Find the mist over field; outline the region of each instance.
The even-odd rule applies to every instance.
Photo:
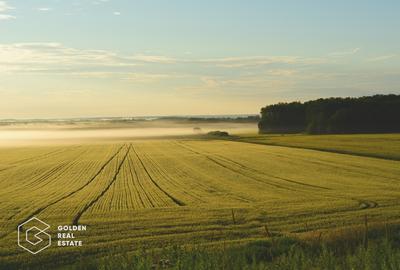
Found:
[[[134,123],[109,123],[94,122],[78,123],[74,122],[69,124],[43,123],[27,123],[7,125],[0,127],[0,146],[20,144],[22,145],[31,144],[66,143],[89,140],[113,140],[135,138],[148,138],[178,136],[203,134],[215,130],[223,130],[235,134],[251,132],[256,132],[257,128],[257,123],[238,123],[220,122],[212,123],[208,122],[200,123],[188,123],[181,121],[173,121],[162,120],[158,121],[142,121]]]
[[[273,1],[189,0],[174,1],[74,0],[0,0],[0,270],[42,269],[167,270],[244,270],[315,270],[336,269],[400,270],[400,67],[400,0]]]

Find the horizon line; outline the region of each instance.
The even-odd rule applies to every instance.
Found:
[[[171,117],[180,118],[208,118],[206,117],[214,118],[223,117],[227,118],[229,117],[233,117],[257,116],[261,114],[257,113],[252,113],[246,114],[240,113],[242,114],[191,114],[183,115],[185,114],[179,115],[150,115],[128,116],[91,116],[85,117],[87,116],[77,117],[67,117],[45,118],[47,117],[39,118],[0,118],[0,122],[11,121],[41,121],[39,120],[46,121],[54,121],[59,120],[57,121],[80,120],[94,120],[94,119],[106,121],[106,120],[123,119],[128,119],[132,120],[136,119],[155,118],[155,119],[162,118],[173,118]]]

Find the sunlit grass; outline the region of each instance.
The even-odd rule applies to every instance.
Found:
[[[225,243],[229,246],[237,241],[250,242],[264,239],[270,234],[278,236],[300,236],[312,232],[325,233],[335,228],[363,225],[366,214],[371,223],[382,222],[399,223],[400,168],[399,161],[357,156],[295,148],[273,146],[224,140],[163,139],[159,140],[136,140],[102,143],[95,141],[83,144],[19,148],[8,147],[0,149],[0,211],[3,217],[0,222],[1,241],[7,244],[0,246],[0,258],[10,263],[27,262],[39,262],[45,265],[57,259],[60,265],[72,263],[77,256],[88,257],[102,257],[107,255],[134,252],[143,247],[149,250],[166,246],[193,246]],[[61,249],[54,246],[37,255],[34,260],[15,244],[15,227],[33,214],[51,224],[52,236],[58,224],[88,224],[88,231],[81,234],[79,239],[84,241],[83,248],[69,248]]]

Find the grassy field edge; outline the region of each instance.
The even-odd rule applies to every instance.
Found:
[[[318,145],[309,145],[310,141],[300,142],[302,141],[293,142],[289,141],[293,138],[297,138],[296,139],[301,137],[309,139],[310,138],[317,138],[324,137],[329,138],[333,135],[311,135],[295,134],[297,135],[271,135],[273,136],[266,135],[252,136],[250,137],[246,135],[235,135],[217,139],[228,140],[238,142],[248,143],[262,145],[276,146],[293,148],[300,149],[307,149],[311,150],[327,152],[332,153],[352,155],[356,156],[365,157],[377,158],[396,161],[400,161],[400,154],[397,153],[396,150],[400,145],[400,141],[395,141],[393,144],[381,145],[382,149],[381,148],[382,152],[378,151],[372,152],[374,151],[363,152],[357,149],[352,149],[350,146],[345,149],[339,149],[336,147],[330,147],[325,144],[320,146]],[[353,135],[343,135],[341,136],[347,137],[354,136],[354,139],[359,139],[362,144],[363,137],[358,134]],[[286,141],[279,142],[273,140],[281,137],[286,139]],[[395,136],[400,138],[400,134],[392,134]],[[340,138],[341,135],[334,135],[333,136]],[[366,141],[363,143],[366,144],[370,142]],[[389,153],[385,153],[384,151],[389,151]],[[395,149],[391,150],[392,147],[395,147]],[[318,142],[314,143],[317,144]]]

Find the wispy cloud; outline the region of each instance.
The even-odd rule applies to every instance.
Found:
[[[35,9],[38,11],[47,12],[47,11],[51,11],[52,9],[53,8],[45,7],[40,7]]]
[[[122,15],[120,14],[122,13],[118,11],[114,11],[113,14],[113,15],[118,16]]]
[[[14,9],[13,7],[9,5],[6,1],[0,1],[0,12],[3,12]]]
[[[95,80],[97,79],[118,80],[135,84],[159,83],[166,80],[180,88],[196,92],[206,91],[217,92],[229,89],[236,89],[249,87],[255,89],[261,89],[287,86],[291,81],[307,79],[308,71],[304,73],[302,69],[310,69],[317,68],[328,63],[326,58],[310,58],[295,56],[253,56],[210,58],[193,58],[190,54],[180,57],[174,57],[162,55],[140,54],[120,54],[105,50],[86,50],[67,47],[59,43],[26,43],[0,44],[0,73],[14,74],[19,73],[61,74],[69,76]],[[217,68],[219,76],[215,76]]]
[[[372,62],[376,62],[388,60],[396,57],[398,55],[394,54],[389,54],[391,55],[384,55],[380,56],[367,59],[367,61]]]
[[[200,62],[208,64],[212,64],[221,67],[234,68],[243,67],[247,67],[263,65],[278,63],[286,63],[284,64],[296,63],[299,59],[298,57],[286,56],[252,56],[248,57],[232,57],[220,58],[208,59],[198,60]]]
[[[0,1],[0,20],[6,20],[15,19],[16,17],[12,15],[8,14],[4,14],[2,13],[7,12],[15,8],[11,6],[5,1]]]
[[[97,0],[90,2],[95,5],[98,5],[104,3],[110,2],[110,0]]]
[[[134,60],[143,62],[156,63],[176,63],[178,60],[174,58],[165,56],[157,55],[152,55],[138,54],[131,57]]]
[[[83,78],[102,79],[106,79],[115,78],[123,80],[138,83],[151,83],[166,79],[178,78],[178,75],[170,74],[153,73],[137,72],[121,72],[117,71],[113,72],[102,72],[92,71],[90,72],[82,72],[70,73],[73,75]]]
[[[210,67],[214,67],[224,69],[242,69],[267,67],[271,70],[275,70],[275,74],[288,75],[290,71],[290,67],[307,66],[316,66],[329,63],[329,58],[314,58],[294,56],[253,56],[233,57],[211,58],[194,58],[189,55],[181,58],[163,55],[137,54],[118,54],[114,52],[106,50],[85,50],[67,47],[59,43],[24,43],[0,44],[0,65],[7,65],[10,67],[17,67],[23,70],[52,70],[69,69],[74,70],[86,67],[94,68],[111,67],[117,68],[144,65],[159,65],[158,68],[164,65],[191,66],[199,68]]]
[[[68,71],[72,73],[81,71],[87,73],[91,71],[96,72],[121,72],[121,69],[127,69],[138,66],[147,65],[160,65],[173,64],[184,60],[179,60],[174,58],[160,55],[151,55],[139,54],[129,55],[118,54],[114,52],[105,50],[85,50],[67,47],[59,43],[49,42],[51,43],[24,43],[0,44],[0,71],[6,71],[15,72],[19,71],[24,72],[66,72]],[[137,77],[131,77],[134,79]]]
[[[270,76],[279,77],[289,77],[298,74],[298,71],[294,69],[271,69],[273,70],[268,70],[266,73],[266,75]]]
[[[94,84],[99,80],[117,83],[117,81],[123,85],[135,85],[150,84],[155,87],[174,89],[196,95],[203,93],[225,93],[230,92],[243,93],[248,90],[258,94],[264,91],[279,91],[283,89],[296,89],[301,86],[305,88],[310,85],[322,84],[331,84],[349,77],[348,71],[345,78],[336,72],[341,58],[323,57],[279,56],[251,56],[208,58],[195,58],[191,55],[184,54],[179,57],[154,54],[123,54],[105,50],[92,50],[72,48],[59,43],[24,43],[0,44],[0,73],[8,75],[35,73],[68,76],[74,79],[90,80]],[[372,61],[382,61],[396,56],[394,55],[384,55],[369,60]]]
[[[116,67],[114,68],[138,65],[134,60],[127,57],[121,56],[109,51],[99,50],[82,50],[66,47],[58,43],[16,43],[14,44],[0,44],[0,67],[4,66],[11,70],[30,71],[36,70],[40,71],[49,70],[47,71],[67,70],[74,71],[88,69],[90,68],[95,69],[105,67]]]
[[[159,81],[165,79],[175,78],[176,77],[170,74],[164,74],[144,73],[130,73],[123,77],[124,80],[128,80],[133,82],[142,83],[150,83]]]
[[[211,65],[215,65],[216,67],[229,68],[247,68],[264,66],[281,65],[314,65],[326,63],[329,60],[325,58],[311,58],[295,56],[248,56],[246,57],[230,57],[220,58],[206,59],[196,60],[197,62]]]
[[[5,14],[0,14],[0,20],[6,20],[15,19],[16,17],[11,15]]]
[[[341,57],[346,56],[353,55],[359,52],[360,51],[360,47],[359,49],[358,47],[347,51],[339,51],[330,53],[329,56],[337,57]]]
[[[262,92],[268,92],[289,88],[294,84],[294,81],[280,78],[272,78],[268,76],[258,74],[243,75],[239,76],[202,76],[194,83],[180,87],[175,90],[181,94],[196,96],[211,95],[226,95],[226,93],[230,93],[232,95],[238,95],[242,96],[256,94]]]

